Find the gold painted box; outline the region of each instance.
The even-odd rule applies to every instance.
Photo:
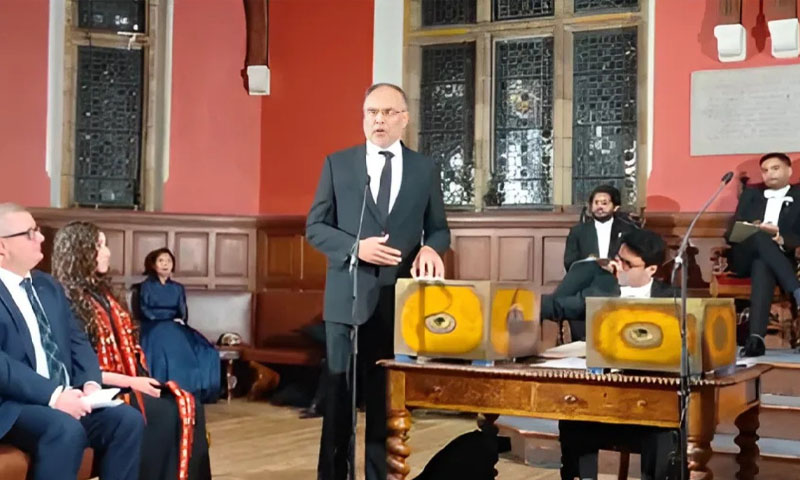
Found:
[[[395,355],[489,361],[534,355],[539,344],[538,303],[532,284],[507,282],[446,280],[440,281],[420,281],[412,279],[399,279],[396,285],[394,344]]]
[[[680,301],[672,298],[654,298],[648,299],[587,297],[586,302],[586,362],[588,368],[632,369],[680,373],[681,338],[680,333]],[[723,370],[734,365],[736,360],[736,316],[733,299],[705,298],[688,298],[687,303],[687,343],[690,375],[700,375],[707,371]]]

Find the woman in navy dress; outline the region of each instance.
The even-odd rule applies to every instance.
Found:
[[[188,316],[185,290],[182,284],[171,280],[175,262],[173,253],[168,248],[161,248],[148,254],[145,260],[145,272],[149,277],[139,285],[138,306],[141,328],[141,343],[152,377],[162,382],[172,380],[191,392],[203,403],[215,403],[220,396],[220,362],[218,353],[212,344],[200,333],[188,326]]]

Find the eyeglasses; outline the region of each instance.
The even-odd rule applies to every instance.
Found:
[[[380,112],[386,118],[392,118],[398,114],[406,111],[404,110],[396,110],[392,108],[376,109],[374,108],[364,109],[365,116],[371,119],[375,119]]]
[[[629,260],[623,258],[618,255],[616,257],[617,261],[621,262],[624,269],[627,270],[635,268],[644,267],[645,267],[645,264],[635,264],[635,265]]]
[[[41,233],[41,228],[38,226],[27,229],[27,230],[9,235],[1,236],[0,238],[10,238],[22,236],[26,236],[30,240],[34,240],[37,234]]]

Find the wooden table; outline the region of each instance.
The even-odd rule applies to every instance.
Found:
[[[387,450],[390,480],[404,480],[410,471],[407,461],[410,453],[407,443],[411,426],[410,407],[482,413],[485,419],[481,428],[494,428],[493,423],[499,414],[566,420],[578,420],[677,428],[680,424],[678,394],[679,382],[677,378],[656,375],[591,374],[583,370],[546,369],[524,364],[510,364],[505,366],[481,367],[434,363],[418,364],[386,360],[378,362],[388,370],[387,402],[389,407]],[[757,475],[759,450],[756,444],[760,398],[759,376],[771,368],[768,364],[736,369],[735,374],[693,381],[689,409],[689,466],[693,479],[712,480],[713,474],[706,466],[712,454],[710,444],[718,423],[732,421],[740,429],[735,441],[741,450],[736,459],[740,469],[737,479],[750,479]]]

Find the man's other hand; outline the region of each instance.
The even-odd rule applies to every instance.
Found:
[[[390,235],[387,234],[381,237],[369,237],[359,241],[358,259],[372,264],[386,266],[394,266],[399,264],[402,260],[400,251],[386,245]]]

